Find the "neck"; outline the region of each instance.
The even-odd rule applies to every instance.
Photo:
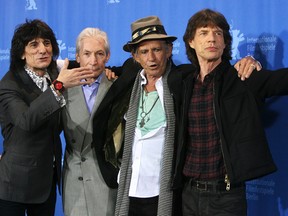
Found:
[[[200,70],[199,77],[203,83],[203,81],[206,75],[210,73],[221,63],[221,59],[220,59],[216,61],[209,61],[203,62],[199,62],[200,66]]]
[[[147,93],[150,92],[155,91],[156,89],[156,85],[155,85],[157,81],[159,78],[160,77],[157,77],[147,76],[147,83],[144,88]]]
[[[33,72],[37,75],[41,77],[43,77],[45,74],[47,70],[47,69],[33,68],[30,67],[26,65],[25,67],[32,71]]]

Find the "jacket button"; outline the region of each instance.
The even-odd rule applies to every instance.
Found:
[[[86,161],[86,158],[82,157],[81,156],[81,161],[84,162]]]
[[[83,177],[78,177],[79,182],[80,181],[83,181]]]

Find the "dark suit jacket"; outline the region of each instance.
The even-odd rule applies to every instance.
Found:
[[[40,203],[46,201],[50,193],[52,185],[54,172],[56,166],[58,183],[60,182],[61,173],[61,143],[59,135],[61,130],[60,125],[60,107],[53,93],[49,87],[44,93],[39,89],[29,76],[24,70],[13,72],[9,70],[0,82],[0,120],[4,142],[2,157],[0,161],[0,199],[16,202],[27,203]],[[54,80],[57,76],[56,70],[54,73],[49,72],[51,79]]]
[[[123,120],[123,116],[128,108],[131,90],[133,86],[136,76],[141,68],[139,64],[134,63],[133,59],[127,59],[121,68],[112,67],[111,69],[119,75],[123,71],[122,75],[116,80],[110,88],[106,95],[99,106],[94,116],[93,121],[93,145],[92,145],[95,149],[99,166],[103,177],[107,185],[112,188],[118,188],[117,180],[117,176],[119,170],[117,166],[111,164],[107,159],[107,151],[104,150],[104,145],[114,145],[113,137],[112,135],[121,121]]]

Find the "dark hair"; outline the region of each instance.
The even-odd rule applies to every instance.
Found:
[[[226,46],[223,52],[222,56],[222,60],[230,60],[232,59],[231,55],[232,37],[230,33],[230,27],[226,19],[221,13],[209,9],[205,9],[200,11],[195,14],[189,19],[185,33],[183,37],[184,43],[185,41],[186,53],[188,58],[192,64],[198,67],[199,67],[199,63],[194,49],[190,47],[189,42],[194,38],[196,31],[196,29],[203,27],[209,27],[207,26],[217,27],[221,28],[223,30],[224,42]]]
[[[26,22],[16,27],[11,43],[10,58],[10,70],[15,71],[23,68],[25,64],[25,60],[22,59],[23,53],[24,55],[25,48],[29,42],[37,38],[49,39],[51,41],[53,54],[53,59],[51,63],[48,67],[49,68],[53,67],[53,69],[56,65],[56,59],[58,58],[59,54],[59,49],[57,41],[53,31],[46,23],[38,19],[33,19],[35,20],[26,20]]]

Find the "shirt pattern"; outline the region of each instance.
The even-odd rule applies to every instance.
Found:
[[[224,166],[220,143],[220,138],[215,119],[213,99],[214,94],[213,88],[214,74],[213,72],[205,76],[203,84],[200,79],[196,79],[188,113],[189,122],[188,129],[189,138],[186,159],[183,172],[185,176],[198,180],[219,180],[224,178]]]
[[[40,76],[34,72],[29,68],[26,65],[24,68],[27,73],[33,81],[42,92],[46,91],[51,82],[51,79],[47,71],[45,73],[43,77]],[[66,104],[66,102],[63,95],[58,95],[54,88],[50,87],[56,99],[60,106],[61,107],[65,106]]]

